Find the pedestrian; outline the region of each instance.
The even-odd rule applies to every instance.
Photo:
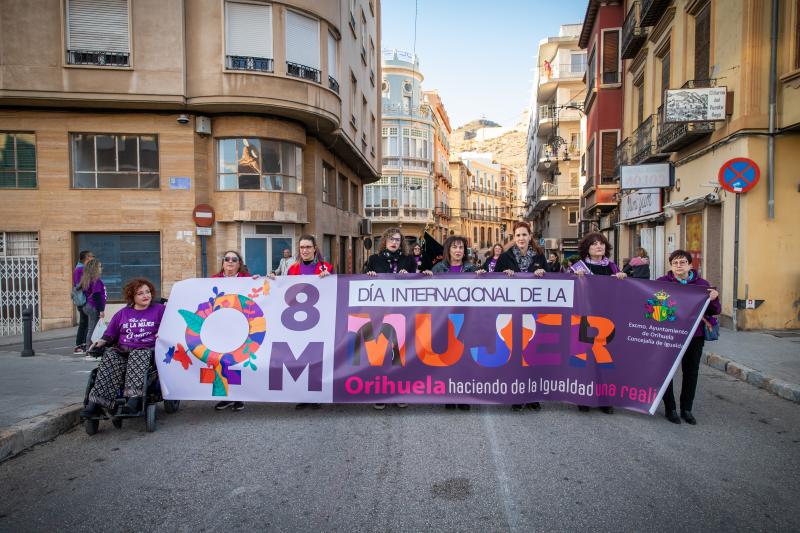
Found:
[[[552,273],[559,273],[563,272],[563,268],[558,255],[556,252],[549,252],[548,260],[545,266],[545,271]]]
[[[546,259],[541,248],[533,240],[530,226],[526,222],[518,221],[513,224],[512,239],[513,245],[499,257],[495,271],[506,273],[510,277],[519,272],[529,272],[540,278],[545,274]],[[539,410],[541,406],[540,402],[530,402],[524,405],[533,410]],[[521,411],[524,404],[512,404],[512,411]]]
[[[319,251],[315,237],[309,233],[300,237],[298,246],[299,250],[297,261],[289,267],[288,276],[303,275],[316,275],[322,278],[334,273],[332,265],[326,262]],[[320,409],[320,403],[297,403],[295,409],[303,409],[309,407],[313,409]]]
[[[76,305],[78,316],[78,329],[76,335],[75,347],[73,351],[74,355],[81,355],[85,354],[86,348],[86,340],[88,325],[88,316],[84,310],[85,303],[82,305]],[[72,279],[72,285],[73,289],[80,290],[79,286],[84,268],[87,262],[95,258],[94,252],[87,250],[82,250],[79,254],[79,260],[73,272]]]
[[[500,256],[503,252],[503,247],[500,243],[493,244],[491,256],[487,258],[482,267],[486,272],[495,272],[496,265],[498,260]]]
[[[277,275],[287,275],[289,269],[292,264],[294,264],[295,260],[291,255],[291,250],[287,248],[283,250],[281,259],[278,268],[273,272]]]
[[[646,249],[639,247],[636,254],[623,268],[622,271],[631,278],[644,279],[650,279],[651,274],[650,271],[650,263]]]
[[[384,231],[379,242],[378,253],[371,255],[368,259],[364,271],[368,276],[375,276],[380,273],[400,275],[417,272],[417,263],[414,257],[405,254],[404,245],[405,241],[400,229],[396,227],[391,227]],[[386,403],[376,403],[372,406],[377,410],[385,410]],[[397,407],[402,408],[408,407],[406,403],[396,403]],[[392,364],[398,363],[393,356]],[[416,249],[420,245],[415,245]]]
[[[465,262],[465,252],[469,249],[467,238],[460,236],[450,236],[444,243],[443,259],[432,268],[432,274],[451,273],[467,273],[474,272],[479,275],[485,272],[481,269],[471,263]],[[445,408],[451,410],[457,408],[461,410],[471,410],[470,404],[445,404]]]
[[[79,286],[85,297],[87,303],[83,306],[83,310],[87,317],[87,327],[84,342],[85,346],[89,346],[93,343],[91,339],[99,320],[104,318],[104,312],[107,299],[106,288],[101,278],[102,270],[102,263],[96,259],[92,259],[87,261],[82,271]]]
[[[579,258],[571,267],[576,274],[580,276],[589,275],[612,276],[623,280],[627,277],[625,273],[621,272],[615,263],[609,259],[612,248],[611,244],[603,234],[598,232],[592,232],[583,237],[579,243]],[[613,406],[601,406],[600,410],[607,414],[613,414],[614,410]],[[579,411],[586,412],[590,410],[590,406],[578,405]]]
[[[663,397],[666,418],[671,422],[677,424],[681,424],[681,418],[691,425],[696,425],[697,421],[692,413],[693,403],[698,379],[699,367],[705,340],[705,328],[714,326],[717,322],[715,315],[720,314],[721,310],[718,291],[710,286],[709,282],[702,278],[697,271],[691,268],[692,260],[691,254],[684,250],[676,250],[669,255],[670,271],[657,280],[704,287],[708,291],[710,302],[705,311],[704,316],[694,333],[681,362],[682,376],[682,386],[680,396],[680,418],[677,413],[672,380],[668,386]]]
[[[413,246],[411,255],[416,264],[416,271],[421,271],[422,261],[422,248],[419,242],[416,242]]]
[[[91,345],[91,349],[106,347],[98,368],[95,382],[88,396],[88,403],[79,415],[85,419],[101,414],[101,408],[113,409],[119,389],[123,388],[123,396],[128,399],[122,411],[131,414],[138,413],[141,409],[142,394],[146,377],[153,357],[157,334],[165,309],[163,304],[155,302],[156,291],[153,283],[144,278],[135,278],[127,283],[123,289],[123,296],[127,305],[113,316],[101,339]]]
[[[223,257],[219,271],[211,277],[213,278],[248,277],[251,275],[244,263],[240,253],[234,250],[228,250],[223,253]],[[231,406],[233,411],[242,411],[245,407],[245,403],[240,401],[223,400],[215,404],[215,410],[221,411]]]

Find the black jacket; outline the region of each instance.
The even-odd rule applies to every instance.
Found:
[[[495,272],[503,272],[507,270],[511,270],[515,272],[521,272],[520,268],[513,253],[513,246],[500,255],[495,268]],[[531,273],[539,269],[544,269],[547,263],[546,257],[542,254],[535,254],[530,266],[527,272]]]
[[[392,273],[391,265],[389,260],[381,254],[373,254],[368,259],[364,267],[364,273],[372,271],[379,273]],[[409,273],[417,273],[417,267],[416,262],[413,257],[407,255],[401,254],[398,261],[397,270],[405,270]]]

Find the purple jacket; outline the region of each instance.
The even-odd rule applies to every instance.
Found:
[[[717,319],[713,316],[721,314],[721,305],[718,297],[709,303],[704,315],[705,319],[709,321],[712,325],[717,323]],[[691,285],[696,285],[710,288],[708,281],[700,277],[698,273],[693,268],[690,272],[689,279],[686,284]],[[658,278],[657,281],[664,281],[676,283],[681,283],[671,271],[664,276]],[[704,323],[701,321],[694,333],[693,337],[699,337],[704,336]]]

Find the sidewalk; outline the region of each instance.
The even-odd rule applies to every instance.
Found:
[[[88,374],[97,363],[72,354],[75,327],[34,333],[33,348],[37,355],[24,358],[20,356],[22,337],[0,337],[0,363],[5,371],[0,374],[0,457],[0,462],[36,444],[52,439],[78,424]],[[722,328],[719,341],[706,343],[703,361],[708,365],[793,402],[800,403],[800,334],[781,338],[762,332],[737,332]]]

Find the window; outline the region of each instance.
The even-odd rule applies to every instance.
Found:
[[[366,98],[362,93],[362,102],[361,117],[363,121],[362,128],[362,142],[363,144],[362,149],[366,150],[367,141],[366,143],[367,127],[368,113],[367,108],[368,104]]]
[[[699,11],[695,17],[694,68],[694,80],[708,80],[710,76],[710,2],[707,2],[705,6]]]
[[[360,213],[359,202],[359,197],[358,186],[354,183],[350,183],[350,211],[353,213],[358,214]]]
[[[159,156],[157,135],[72,134],[72,184],[74,188],[150,189],[159,189]]]
[[[363,10],[361,12],[361,54],[362,62],[367,66],[367,60],[366,56],[367,52],[367,44],[369,36],[367,28],[366,19]]]
[[[596,69],[596,62],[595,49],[594,47],[588,57],[587,64],[586,80],[587,87],[586,91],[587,95],[587,101],[591,97],[595,87],[596,77],[597,74]]]
[[[336,92],[339,93],[339,85],[337,80],[339,79],[338,72],[338,42],[334,36],[329,31],[328,36],[328,59],[329,81],[329,87]]]
[[[266,72],[273,72],[272,10],[271,5],[258,5],[249,3],[225,2],[226,68],[233,70],[246,70]]]
[[[356,0],[349,0],[349,13],[350,17],[349,24],[354,37],[356,36],[356,21],[355,17],[356,7]]]
[[[36,175],[36,156],[35,135],[31,133],[6,133],[0,132],[0,188],[35,188],[37,184]]]
[[[568,207],[567,214],[568,212],[568,224],[573,226],[578,224],[578,208],[576,207]]]
[[[286,142],[255,138],[230,138],[218,140],[218,190],[248,190],[302,192],[302,150],[300,146]]]
[[[371,114],[370,131],[370,137],[371,153],[374,157],[375,153],[376,128],[376,118],[374,114]]]
[[[319,21],[315,19],[287,9],[285,18],[287,75],[320,83],[320,34]]]
[[[615,84],[620,83],[620,65],[619,42],[620,30],[605,30],[602,35],[603,41],[602,54],[603,52],[602,63],[602,84]]]
[[[661,103],[663,106],[666,96],[665,91],[670,88],[670,50],[667,48],[663,54],[660,59],[661,73]]]
[[[67,0],[66,26],[67,50],[67,64],[124,67],[130,66],[130,48],[128,0]]]
[[[331,188],[334,175],[334,171],[333,167],[323,163],[322,186],[322,202],[328,204],[332,204],[333,202],[332,192]]]
[[[586,161],[586,172],[587,180],[586,187],[592,187],[595,185],[594,178],[595,156],[595,145],[593,139],[589,144],[587,148]]]
[[[643,122],[644,118],[644,77],[640,76],[634,83],[635,90],[636,94],[636,103],[637,101],[636,116],[637,120],[635,126],[637,127]]]
[[[160,237],[158,233],[77,233],[76,238],[77,250],[92,250],[102,261],[103,270],[101,278],[106,287],[108,301],[123,302],[122,288],[127,281],[135,277],[144,277],[153,282],[160,296],[161,293]]]
[[[570,71],[573,73],[581,73],[585,72],[586,68],[586,62],[587,56],[585,52],[579,53],[570,53]]]
[[[355,76],[351,71],[351,91],[350,98],[351,120],[351,126],[355,129],[357,129],[357,118],[356,114],[357,108],[357,81]]]
[[[338,209],[344,210],[348,210],[349,181],[347,177],[340,173],[339,172],[338,179],[337,196],[337,200],[336,205]]]
[[[372,86],[375,87],[375,46],[373,41],[370,36],[369,43],[369,57],[368,61],[370,73],[370,81]]]
[[[615,174],[615,152],[618,142],[619,131],[603,131],[601,134],[601,184],[608,184],[614,182]]]

